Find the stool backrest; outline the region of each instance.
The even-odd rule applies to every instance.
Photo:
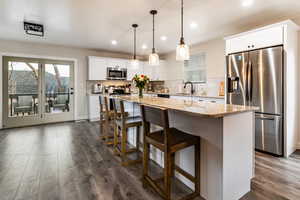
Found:
[[[108,104],[108,98],[105,96],[99,96],[100,113],[104,113],[109,111]]]
[[[169,141],[170,136],[169,138],[170,130],[169,123],[168,110],[163,108],[146,106],[147,105],[141,105],[141,111],[143,123],[144,133],[146,136],[150,134],[151,134],[150,129],[150,125],[152,124],[163,128],[165,136],[164,135],[165,138],[164,143],[167,145]]]
[[[115,99],[112,99],[112,100],[114,111],[115,116],[120,116],[121,119],[124,119],[125,117],[125,113],[124,104],[123,100],[117,99],[113,98]]]

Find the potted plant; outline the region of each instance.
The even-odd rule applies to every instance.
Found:
[[[150,79],[145,75],[138,75],[136,74],[133,78],[133,80],[135,84],[135,85],[139,90],[139,97],[142,97],[143,95],[143,90],[148,83],[149,83]]]

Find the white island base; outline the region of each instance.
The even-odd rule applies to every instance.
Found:
[[[171,125],[189,134],[201,136],[201,177],[201,196],[208,200],[237,200],[250,191],[251,180],[254,175],[254,130],[255,124],[253,112],[244,112],[228,115],[218,118],[204,117],[200,117],[195,114],[172,110],[169,110]],[[176,162],[190,173],[194,174],[193,164],[194,160],[194,152],[192,148],[179,153],[176,157]],[[192,186],[188,181],[180,178],[183,182]]]

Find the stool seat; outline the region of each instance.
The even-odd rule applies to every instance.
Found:
[[[175,128],[170,128],[170,150],[171,152],[175,152],[182,149],[195,144],[198,142],[198,137],[191,135],[185,133]],[[151,143],[153,145],[163,151],[164,151],[165,145],[164,141],[165,141],[164,133],[161,129],[161,131],[152,132],[152,133],[148,135],[147,139],[146,137],[147,142]]]

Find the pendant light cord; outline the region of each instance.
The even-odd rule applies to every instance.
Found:
[[[154,25],[155,21],[154,20],[154,15],[156,14],[153,14],[153,44],[152,53],[155,53],[155,30]]]
[[[136,29],[138,26],[138,24],[132,24],[132,25],[134,32],[134,52],[133,59],[136,60]]]
[[[184,44],[183,29],[183,0],[181,0],[181,33],[180,44]]]
[[[136,60],[136,28],[134,28],[134,60]]]

